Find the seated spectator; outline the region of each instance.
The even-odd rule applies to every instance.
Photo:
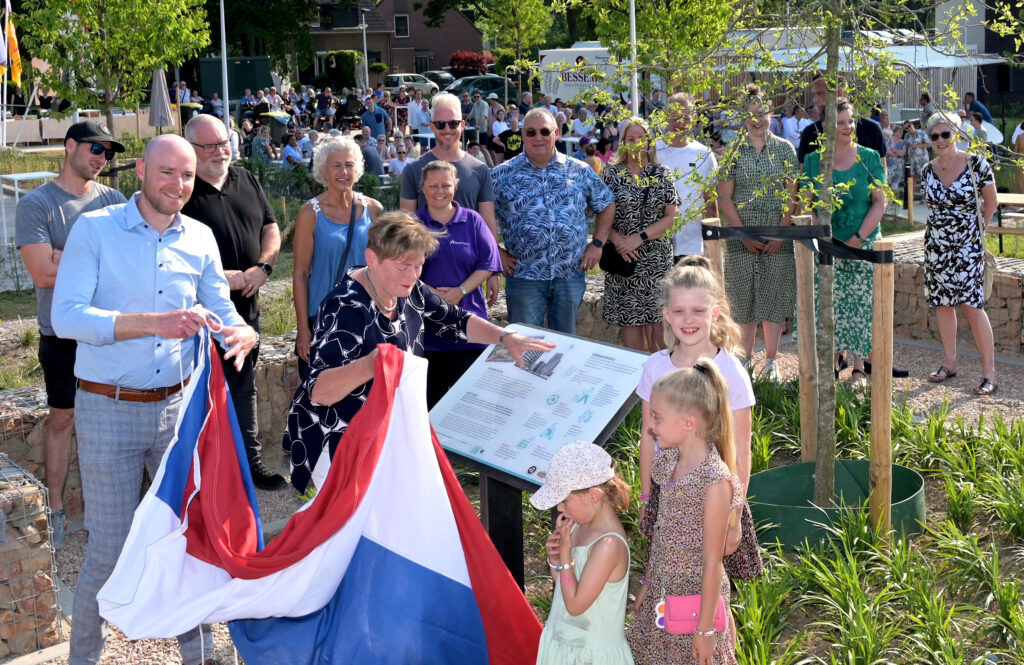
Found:
[[[271,140],[269,127],[262,125],[257,135],[252,143],[251,154],[251,158],[255,161],[267,164],[277,159],[277,153]]]
[[[312,155],[313,150],[311,138],[300,128],[296,128],[295,135],[303,161],[308,162]],[[312,134],[315,132],[309,132]]]
[[[364,163],[366,172],[380,176],[384,175],[384,170],[383,163],[379,155],[375,149],[367,144],[367,138],[361,133],[353,136],[354,141],[360,148]]]
[[[596,152],[595,156],[599,158],[604,164],[608,164],[614,156],[614,152],[611,140],[607,138],[601,138],[597,141],[596,148]]]
[[[396,156],[388,161],[388,168],[390,173],[393,178],[400,177],[406,166],[411,162],[407,159],[408,151],[403,143],[396,148]]]
[[[284,102],[283,98],[278,93],[277,88],[272,86],[270,89],[270,93],[267,98],[271,111],[275,112],[283,110]]]
[[[335,100],[330,87],[325,87],[316,97],[316,111],[317,119],[314,120],[314,129],[332,129],[335,112]],[[317,123],[320,118],[324,119],[318,127]]]
[[[573,121],[572,130],[573,135],[579,137],[587,137],[592,136],[595,128],[595,119],[593,114],[597,107],[592,102],[588,107],[581,109],[577,118]]]
[[[210,107],[211,105],[213,115],[219,118],[223,118],[224,114],[223,101],[219,97],[218,93],[214,92],[212,95],[210,102]]]
[[[605,164],[596,154],[596,145],[592,142],[588,142],[584,147],[584,152],[585,156],[583,161],[591,167],[596,172],[599,177],[602,176]]]
[[[254,117],[258,119],[261,115],[271,112],[271,106],[265,94],[262,90],[257,90],[256,95],[256,102],[253,111]]]
[[[488,152],[482,149],[479,143],[475,141],[468,142],[466,152],[473,157],[487,165],[489,168],[493,168],[494,165]]]
[[[592,142],[590,137],[584,136],[580,138],[577,150],[572,154],[572,157],[581,161],[585,161],[586,154],[584,148]]]
[[[283,137],[282,165],[300,169],[304,165],[305,161],[302,154],[295,134],[289,133]]]

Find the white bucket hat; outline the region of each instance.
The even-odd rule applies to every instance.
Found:
[[[532,506],[544,510],[549,509],[566,499],[572,491],[590,488],[600,485],[612,479],[615,473],[612,467],[612,457],[602,448],[592,443],[577,441],[561,448],[553,455],[548,468],[544,485],[529,498]]]

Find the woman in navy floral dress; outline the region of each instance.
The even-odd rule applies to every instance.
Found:
[[[922,169],[925,201],[929,209],[925,235],[925,282],[929,304],[936,309],[939,331],[944,353],[943,365],[928,377],[931,382],[941,382],[957,374],[957,309],[958,305],[969,323],[983,366],[983,379],[974,392],[985,396],[997,389],[994,361],[994,343],[991,325],[984,309],[984,251],[979,224],[979,210],[985,225],[996,209],[996,190],[993,172],[984,157],[967,154],[956,147],[959,126],[954,117],[937,112],[928,121],[927,132],[937,156]]]
[[[311,479],[321,485],[328,465],[317,466],[323,450],[332,456],[350,421],[366,401],[372,385],[374,360],[378,344],[390,344],[423,357],[423,330],[454,341],[505,345],[519,364],[526,350],[548,351],[555,344],[513,333],[505,334],[502,328],[443,300],[419,280],[425,257],[439,247],[435,234],[406,212],[383,213],[369,229],[365,266],[351,270],[321,302],[313,332],[308,375],[293,397],[282,445],[291,454],[292,484],[302,493]]]

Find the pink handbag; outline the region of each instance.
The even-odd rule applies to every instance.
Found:
[[[692,634],[696,631],[701,604],[701,595],[691,595],[687,596],[665,596],[657,608],[655,624],[662,627],[670,634]],[[721,596],[719,596],[715,613],[713,627],[718,632],[724,632],[727,625],[727,610]]]

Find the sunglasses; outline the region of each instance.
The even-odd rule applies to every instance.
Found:
[[[952,136],[952,131],[944,131],[930,134],[931,141],[936,141],[940,139],[949,140]]]
[[[554,130],[546,127],[539,129],[530,128],[525,130],[526,136],[531,138],[536,136],[539,134],[544,137],[550,137],[554,132]]]
[[[397,151],[397,154],[401,155],[406,154],[407,154],[407,151]]]
[[[432,121],[431,123],[435,129],[442,130],[446,127],[452,130],[456,129],[461,126],[463,120],[450,120],[446,121]]]
[[[91,141],[80,141],[80,143],[86,143],[90,144],[90,152],[94,155],[104,155],[107,161],[113,160],[116,152],[112,149],[108,149],[99,143]]]

